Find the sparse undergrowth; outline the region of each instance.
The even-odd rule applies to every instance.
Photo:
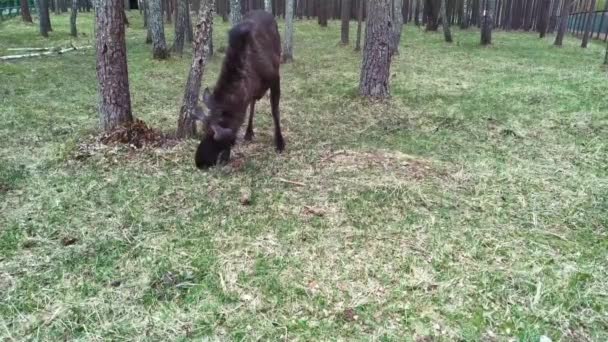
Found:
[[[441,34],[425,33],[412,26],[405,29],[402,49],[392,68],[392,100],[385,104],[368,103],[356,97],[360,57],[347,47],[339,47],[338,22],[323,30],[312,22],[295,22],[295,63],[284,66],[282,111],[288,150],[280,157],[273,152],[268,101],[258,105],[255,142],[238,146],[230,165],[201,173],[192,165],[196,140],[140,149],[91,143],[97,127],[94,51],[0,64],[0,337],[9,340],[38,339],[136,339],[169,340],[207,337],[235,340],[323,340],[332,339],[537,341],[542,334],[563,341],[600,341],[608,339],[608,198],[606,73],[600,67],[603,46],[597,44],[584,51],[573,38],[560,50],[531,34],[496,32],[492,48],[480,48],[478,31],[455,31],[455,44],[445,45]],[[175,126],[190,57],[153,62],[138,13],[129,13],[128,56],[134,115],[170,135]],[[38,37],[36,28],[13,20],[0,24],[0,55],[9,47],[54,46],[69,42],[68,16],[55,16],[50,41]],[[92,15],[79,15],[79,45],[91,45]],[[204,78],[207,85],[214,81],[222,58],[218,53]],[[224,45],[227,24],[220,22],[215,32],[216,48]]]

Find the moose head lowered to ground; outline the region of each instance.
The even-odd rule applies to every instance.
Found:
[[[195,161],[198,168],[209,168],[219,161],[224,162],[229,161],[231,149],[236,140],[237,134],[245,119],[247,107],[250,106],[250,114],[245,136],[245,140],[251,140],[254,134],[252,124],[254,114],[255,102],[261,99],[269,89],[272,113],[275,129],[274,138],[277,151],[282,152],[285,146],[281,131],[279,107],[280,95],[280,75],[279,70],[281,54],[281,46],[277,23],[272,15],[264,11],[252,11],[244,17],[243,21],[232,28],[229,33],[229,43],[221,72],[213,92],[205,88],[203,100],[208,110],[207,115],[201,112],[197,115],[205,124],[204,136],[196,152]]]

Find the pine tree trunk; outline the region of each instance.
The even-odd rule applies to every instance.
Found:
[[[365,34],[365,40],[363,58],[359,89],[360,95],[367,97],[378,98],[387,98],[390,94],[389,85],[389,81],[391,58],[390,44],[391,36],[391,0],[375,0],[368,3],[368,13]]]
[[[564,0],[563,5],[561,10],[561,14],[560,21],[557,34],[555,39],[554,46],[562,46],[564,36],[567,29],[568,21],[570,12],[571,2],[573,0]]]
[[[72,0],[71,14],[70,19],[71,36],[76,37],[77,37],[77,27],[76,23],[78,8],[78,0]]]
[[[192,43],[194,38],[193,30],[192,25],[190,9],[190,6],[188,1],[186,1],[187,8],[186,9],[186,40],[188,43]]]
[[[205,67],[207,63],[209,42],[213,21],[213,11],[215,7],[215,0],[206,0],[202,5],[199,12],[193,46],[193,58],[187,81],[183,100],[178,119],[176,135],[181,138],[192,137],[196,134],[195,115],[198,107],[199,109],[198,101]]]
[[[462,20],[461,25],[460,24],[461,29],[466,29],[469,27],[470,19],[469,15],[470,5],[470,1],[472,0],[463,0],[463,16]]]
[[[355,51],[360,51],[361,49],[361,41],[362,25],[364,9],[367,0],[359,0],[359,5],[357,17],[358,18],[357,33],[355,49]]]
[[[481,27],[481,45],[488,45],[492,44],[492,36],[493,20],[494,0],[486,0],[486,7],[484,11],[483,11]]]
[[[265,11],[266,11],[270,13],[272,13],[272,9],[271,0],[264,0],[264,5]]]
[[[350,6],[351,0],[341,0],[341,45],[348,45],[349,43],[350,16]]]
[[[153,58],[161,60],[169,58],[170,55],[166,44],[164,31],[164,27],[161,4],[161,0],[149,0],[149,27],[151,35],[153,47]]]
[[[549,20],[547,32],[551,35],[555,30],[555,29],[557,22],[557,15],[561,4],[561,0],[553,0],[552,4],[551,15]]]
[[[328,7],[329,3],[328,0],[315,0],[317,1],[318,11],[318,24],[322,27],[327,27],[328,23]]]
[[[415,6],[414,22],[416,26],[420,26],[420,1],[422,0],[414,0],[416,1]]]
[[[607,42],[606,48],[604,61],[604,65],[608,65],[608,44]]]
[[[540,14],[538,26],[539,30],[539,36],[540,38],[544,38],[546,34],[547,30],[548,21],[551,2],[551,0],[541,0]]]
[[[232,26],[234,26],[239,23],[240,23],[242,19],[241,6],[240,0],[230,0],[230,21]]]
[[[32,23],[32,18],[30,12],[28,0],[20,0],[20,7],[22,20],[25,22]]]
[[[177,13],[177,17],[175,21],[174,38],[174,42],[172,50],[181,56],[183,53],[184,43],[186,32],[187,20],[188,0],[178,0],[176,11]]]
[[[51,31],[49,25],[50,21],[49,16],[49,6],[48,1],[51,1],[49,0],[38,0],[39,6],[39,20],[40,34],[44,37],[48,37],[48,32]]]
[[[391,52],[394,56],[399,54],[399,48],[403,27],[403,15],[402,11],[403,5],[403,0],[392,0],[391,12],[392,20],[391,45]]]
[[[447,13],[447,0],[442,0],[441,8],[442,18],[442,22],[444,37],[446,42],[450,43],[454,40],[452,40],[452,36],[450,28],[450,22]]]
[[[591,28],[592,30],[592,21],[593,23],[592,17],[593,17],[596,5],[596,0],[591,0],[591,3],[589,7],[588,12],[586,16],[586,21],[585,26],[582,43],[581,46],[582,48],[586,48],[588,44]]]
[[[293,61],[293,33],[294,27],[293,23],[294,17],[294,6],[295,0],[286,0],[285,29],[284,42],[283,49],[282,54],[283,52],[282,59],[283,63],[288,63]]]
[[[119,126],[133,121],[130,96],[128,74],[125,35],[125,27],[123,17],[124,10],[122,4],[122,0],[99,0],[96,5],[96,34],[97,70],[100,120],[103,129],[107,131]]]

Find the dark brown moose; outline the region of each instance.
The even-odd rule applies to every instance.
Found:
[[[280,75],[279,70],[281,54],[280,37],[276,21],[272,15],[264,11],[252,11],[245,16],[242,22],[233,27],[229,33],[229,43],[221,71],[215,87],[211,93],[208,88],[204,90],[203,100],[208,110],[206,114],[202,111],[197,115],[205,124],[204,136],[196,152],[195,158],[196,166],[202,169],[208,168],[220,162],[227,162],[230,157],[230,151],[236,140],[237,134],[245,119],[247,106],[250,106],[250,115],[244,139],[250,141],[254,135],[252,123],[254,114],[255,102],[261,99],[269,89],[272,113],[275,127],[274,138],[277,151],[282,152],[285,146],[281,131],[279,107],[280,97]]]

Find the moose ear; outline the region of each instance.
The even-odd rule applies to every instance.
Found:
[[[213,139],[219,142],[231,143],[236,139],[235,134],[232,129],[228,128],[221,127],[220,125],[214,124],[210,126],[214,134]]]
[[[204,90],[203,95],[203,103],[209,108],[211,105],[211,98],[212,96],[210,91],[208,87],[207,86]]]

